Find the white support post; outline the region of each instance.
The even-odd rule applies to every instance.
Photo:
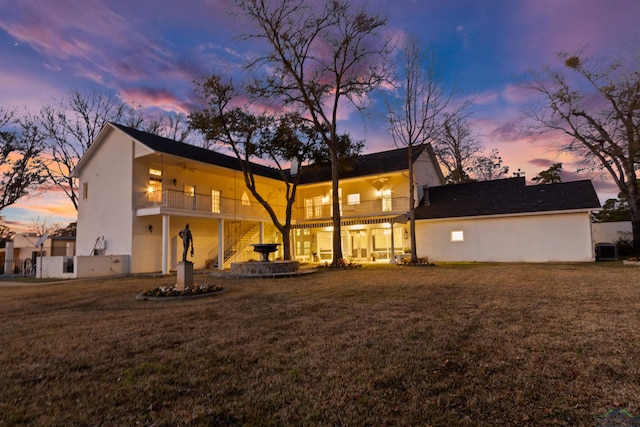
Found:
[[[224,267],[224,250],[225,246],[224,235],[224,219],[219,219],[218,222],[218,269],[223,271]]]
[[[14,241],[6,241],[5,251],[4,274],[9,275],[13,274],[14,268]]]
[[[170,222],[169,215],[162,215],[162,274],[169,274],[169,236]]]
[[[391,234],[391,249],[390,264],[394,264],[396,263],[395,254],[394,235],[394,224],[392,220],[391,222],[391,226],[390,230]]]
[[[264,243],[264,224],[265,223],[261,222],[259,224],[259,243]]]

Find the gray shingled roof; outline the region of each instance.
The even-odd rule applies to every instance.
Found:
[[[356,161],[349,170],[343,171],[339,174],[341,179],[400,171],[408,169],[408,147],[362,155],[358,157]],[[304,184],[327,181],[331,181],[331,172],[330,167],[324,167],[320,169],[315,169],[312,167],[306,169],[300,179],[300,183]],[[421,147],[414,147],[412,154],[412,161],[415,162],[424,150],[430,146],[425,145]]]
[[[141,143],[156,151],[235,170],[242,171],[237,158],[166,138],[118,124],[113,123],[113,125]],[[340,174],[340,179],[386,173],[407,169],[407,147],[403,148],[363,155],[359,156],[352,168]],[[305,184],[332,180],[330,167],[317,168],[307,167],[300,178],[300,184]],[[252,169],[255,174],[276,179],[282,179],[277,169],[252,163]],[[414,162],[428,146],[414,148],[412,154]]]
[[[173,140],[118,124],[113,123],[113,125],[133,138],[155,151],[177,156],[192,160],[223,167],[233,170],[241,171],[239,160],[235,157],[226,155],[210,150]],[[252,169],[254,174],[275,179],[282,179],[277,169],[264,166],[258,164],[252,163]]]
[[[429,188],[416,211],[416,219],[431,219],[526,213],[573,210],[596,209],[600,208],[600,202],[591,181],[587,180],[554,184],[526,186],[524,177],[499,180],[433,187]]]

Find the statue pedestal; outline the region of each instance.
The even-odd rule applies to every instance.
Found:
[[[193,262],[181,262],[177,264],[177,279],[176,290],[183,291],[187,287],[191,287],[193,284]]]

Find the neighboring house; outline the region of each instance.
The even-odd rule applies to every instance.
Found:
[[[417,252],[433,261],[487,261],[510,262],[594,261],[594,247],[591,229],[591,212],[600,208],[598,197],[590,181],[582,181],[554,184],[526,186],[524,177],[472,183],[429,188],[416,212],[418,241]]]
[[[19,233],[14,236],[12,241],[7,242],[5,248],[0,249],[0,265],[3,269],[3,274],[7,275],[18,274],[22,274],[27,275],[35,273],[35,267],[37,260],[40,256],[47,257],[57,256],[58,257],[73,257],[75,254],[75,237],[59,236],[49,236],[43,239],[35,233]],[[37,246],[38,242],[42,245]]]
[[[77,276],[122,273],[168,272],[175,269],[182,250],[178,233],[188,223],[193,234],[195,251],[194,268],[229,268],[231,262],[257,259],[250,243],[280,243],[282,239],[264,209],[246,188],[242,171],[236,158],[115,124],[107,124],[74,170],[74,176],[80,179],[77,234]],[[432,200],[431,205],[419,207],[418,255],[439,259],[478,260],[485,257],[484,246],[493,246],[489,239],[478,247],[470,227],[484,230],[484,221],[505,221],[501,228],[535,227],[534,236],[543,236],[539,229],[554,229],[557,222],[567,222],[566,228],[575,230],[572,236],[590,236],[557,249],[565,254],[559,260],[593,260],[588,212],[599,207],[590,183],[577,184],[572,191],[587,192],[588,203],[584,206],[557,207],[549,211],[538,202],[526,215],[502,207],[496,211],[460,213],[448,190],[469,185],[475,194],[472,205],[491,204],[482,191],[506,191],[500,203],[519,205],[518,192],[533,195],[533,190],[525,190],[523,178],[513,185],[483,183],[446,186],[434,153],[429,144],[414,150],[412,158],[415,176],[416,200]],[[340,184],[342,255],[351,261],[390,262],[410,245],[407,215],[409,209],[408,154],[407,147],[362,156],[347,170],[341,173]],[[331,178],[328,169],[303,169],[292,216],[292,254],[297,260],[323,262],[332,260]],[[260,165],[252,165],[259,191],[284,218],[285,188],[278,170]],[[454,231],[463,231],[465,241],[451,251],[433,231],[442,221],[452,221]],[[524,251],[510,260],[536,261],[545,259],[537,253],[546,251],[547,241],[531,241],[539,250]],[[432,216],[437,203],[446,205],[452,201],[444,216]],[[501,234],[495,234],[495,242],[501,241]],[[282,257],[282,249],[274,257]]]

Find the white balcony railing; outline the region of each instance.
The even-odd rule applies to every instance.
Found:
[[[409,197],[397,197],[389,199],[383,199],[363,200],[356,204],[347,204],[343,203],[341,207],[341,216],[346,217],[365,216],[382,215],[409,212]],[[321,205],[301,207],[294,210],[293,219],[299,221],[323,219],[330,219],[332,216],[332,204],[323,204]]]
[[[160,207],[191,212],[209,213],[215,216],[238,216],[269,219],[268,213],[260,203],[252,200],[249,204],[241,200],[221,197],[214,200],[210,195],[202,194],[191,195],[180,191],[170,190],[145,193],[139,207],[143,208],[152,207]],[[396,197],[389,199],[362,200],[357,204],[342,204],[341,213],[342,217],[372,216],[376,215],[397,214],[409,211],[409,202],[408,197]],[[328,219],[332,218],[332,207],[329,203],[320,205],[294,208],[292,212],[292,220],[299,222],[311,220]],[[284,220],[286,209],[282,206],[272,206],[280,219]]]
[[[139,204],[139,208],[160,207],[191,212],[209,213],[213,215],[230,216],[239,216],[259,218],[270,218],[264,207],[257,201],[246,202],[241,200],[221,197],[214,200],[210,195],[202,194],[196,194],[192,195],[184,192],[172,190],[161,190],[163,191],[149,192],[145,193],[143,199]],[[278,216],[284,218],[284,208],[280,206],[272,206]]]

